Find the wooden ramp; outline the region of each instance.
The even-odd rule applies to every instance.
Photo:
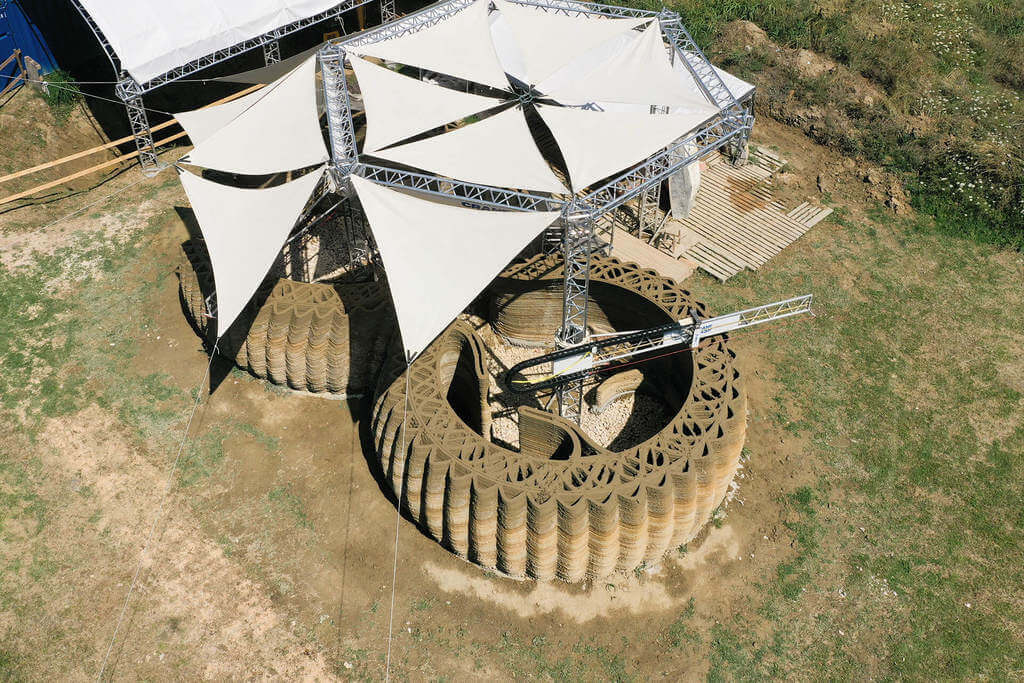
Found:
[[[745,269],[755,270],[761,266],[831,213],[832,209],[813,206],[806,202],[788,212],[772,195],[771,178],[785,162],[764,150],[751,153],[749,163],[739,168],[733,167],[724,156],[716,155],[709,159],[707,170],[702,173],[701,184],[694,206],[688,218],[676,223],[697,236],[682,253],[683,257],[696,262],[700,268],[723,281]]]
[[[666,253],[623,230],[615,230],[611,248],[611,254],[623,261],[634,262],[642,267],[652,269],[662,275],[680,282],[691,276],[699,264],[688,258],[682,258],[678,259]]]

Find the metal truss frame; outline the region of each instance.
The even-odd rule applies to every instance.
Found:
[[[330,18],[339,18],[343,13],[373,0],[343,0],[330,9],[297,21],[183,64],[148,81],[140,84],[125,71],[118,56],[101,29],[79,0],[70,0],[98,41],[108,58],[119,80],[116,89],[118,97],[124,102],[140,156],[140,164],[144,172],[151,173],[159,170],[151,129],[142,100],[143,95],[165,84],[187,77],[197,72],[258,47],[263,47],[265,62],[269,64],[280,60],[279,38]]]
[[[332,172],[338,187],[347,187],[346,177],[355,174],[387,186],[414,191],[470,207],[498,210],[561,211],[561,247],[564,264],[563,320],[555,341],[560,346],[579,344],[586,338],[591,256],[594,247],[596,226],[607,224],[607,216],[628,201],[657,189],[665,178],[705,155],[730,144],[742,145],[749,136],[754,117],[738,102],[683,25],[679,14],[665,10],[661,12],[572,0],[513,0],[509,1],[568,16],[594,15],[658,19],[671,57],[686,66],[706,98],[720,110],[698,129],[590,191],[573,197],[556,197],[474,184],[433,175],[388,167],[360,157],[344,68],[347,50],[413,33],[438,24],[470,5],[474,0],[446,0],[359,34],[333,40],[320,51],[330,141],[332,146]],[[570,384],[559,392],[560,412],[565,417],[579,421],[584,387]]]

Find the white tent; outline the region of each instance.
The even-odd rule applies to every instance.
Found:
[[[537,109],[557,141],[568,168],[573,190],[578,192],[599,180],[645,159],[695,128],[715,112],[686,115],[621,112],[598,112],[572,108],[538,105]]]
[[[489,0],[477,0],[466,8],[434,25],[419,31],[384,41],[354,47],[350,50],[357,54],[371,56],[398,63],[412,65],[505,90],[509,89],[509,82],[499,61],[489,34],[489,24],[487,14]]]
[[[363,149],[367,152],[373,152],[410,137],[501,104],[501,100],[456,91],[405,76],[353,56],[351,63],[360,87],[366,112],[366,136]]]
[[[559,212],[502,212],[477,210],[428,201],[377,185],[357,176],[352,176],[352,182],[367,217],[385,267],[405,349],[410,356],[417,355],[467,306],[514,257],[559,216]]]
[[[180,172],[180,179],[189,199],[207,246],[213,270],[216,296],[216,330],[219,338],[239,316],[265,277],[323,174],[322,168],[289,183],[266,189],[244,189],[218,184],[184,171]]]
[[[518,49],[528,83],[538,84],[572,60],[604,42],[652,19],[648,18],[637,19],[605,18],[594,15],[568,16],[501,0],[494,0],[495,6],[501,14]]]
[[[328,160],[329,155],[323,139],[316,102],[315,81],[315,57],[311,57],[281,79],[255,94],[261,94],[247,108],[221,128],[200,141],[189,155],[182,160],[186,163],[227,172],[255,175],[268,174],[311,166]],[[219,115],[216,111],[204,117],[193,111],[193,126],[198,118],[209,122]],[[212,126],[207,125],[203,127],[204,133]]]
[[[711,112],[707,116],[713,114],[714,110],[704,97],[691,91],[675,73],[669,60],[658,22],[654,22],[640,33],[634,32],[624,44],[615,41],[615,50],[601,59],[592,59],[588,53],[586,63],[575,62],[571,68],[564,69],[538,85],[538,89],[562,104],[579,105],[594,102],[636,103],[646,105],[665,105],[694,108]]]
[[[99,27],[117,55],[124,69],[139,83],[143,83],[185,64],[338,6],[338,0],[222,0],[212,3],[208,0],[80,0],[82,6]]]
[[[372,155],[460,180],[493,186],[528,189],[558,194],[568,193],[566,189],[554,174],[538,150],[519,107],[513,107],[480,121],[463,126],[453,131],[372,153]]]

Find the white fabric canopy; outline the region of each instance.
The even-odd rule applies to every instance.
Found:
[[[477,0],[465,9],[428,28],[389,40],[353,47],[350,52],[381,58],[388,61],[420,67],[505,90],[510,87],[491,40],[487,13],[489,0]]]
[[[352,182],[367,217],[384,265],[405,349],[411,355],[418,354],[463,310],[518,253],[559,216],[559,212],[502,212],[471,209],[432,202],[377,185],[358,176],[352,176]]]
[[[306,167],[329,160],[329,155],[322,136],[316,103],[315,82],[315,57],[310,57],[303,64],[267,88],[259,92],[262,96],[226,125],[196,145],[193,151],[183,160],[187,163],[227,172],[255,175],[267,174]]]
[[[214,4],[207,0],[80,0],[84,9],[99,27],[113,48],[125,70],[139,83],[143,83],[185,64],[292,23],[310,17],[339,5],[338,0],[218,0]]]
[[[631,35],[626,43],[620,45],[618,40],[611,41],[615,50],[601,59],[589,59],[587,64],[575,64],[558,72],[538,85],[538,89],[562,104],[579,105],[594,102],[636,103],[650,105],[669,105],[698,112],[706,112],[705,119],[716,111],[702,95],[695,95],[675,73],[669,60],[658,22],[653,22],[645,31]]]
[[[524,65],[528,83],[537,84],[574,59],[607,40],[651,20],[650,18],[601,18],[594,15],[568,16],[502,0],[494,0],[495,6],[500,12],[519,51],[519,57]],[[509,54],[512,61],[517,58]]]
[[[218,184],[184,171],[180,172],[180,179],[196,216],[208,250],[214,275],[216,298],[216,328],[218,337],[222,336],[243,310],[267,274],[323,173],[322,167],[292,182],[266,189],[244,189]]]
[[[600,112],[578,109],[537,105],[537,109],[554,136],[566,162],[574,192],[581,190],[597,181],[645,159],[695,128],[711,115],[696,115],[656,114],[624,112]]]
[[[266,89],[261,89],[237,99],[226,103],[186,112],[181,112],[174,115],[186,132],[194,145],[198,145],[236,118],[260,99],[267,94]]]
[[[466,125],[450,132],[372,153],[379,157],[460,180],[494,186],[526,189],[560,194],[568,193],[541,155],[531,135],[522,111],[518,107],[513,107],[480,121]]]
[[[370,153],[415,135],[501,104],[502,100],[465,93],[434,85],[401,74],[353,56],[351,62],[360,87],[366,112],[367,130],[363,150]]]

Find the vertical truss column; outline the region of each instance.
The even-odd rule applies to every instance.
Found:
[[[279,40],[275,38],[274,40],[263,44],[263,52],[265,65],[270,65],[281,61],[280,48]]]
[[[396,4],[395,0],[381,0],[380,6],[381,22],[386,23],[397,19]]]
[[[319,54],[322,71],[325,105],[329,136],[331,144],[331,170],[336,186],[340,187],[345,184],[344,177],[348,175],[357,160],[357,151],[354,124],[351,114],[351,105],[344,67],[345,53],[341,48],[329,46],[322,49]]]
[[[657,182],[642,192],[639,199],[638,214],[638,220],[639,226],[638,237],[644,240],[645,232],[650,231],[652,240],[660,227],[660,215],[661,183]]]
[[[354,123],[351,113],[351,102],[344,68],[345,54],[341,48],[329,46],[320,51],[319,56],[321,65],[327,123],[331,147],[331,176],[335,189],[347,198],[344,216],[345,228],[345,238],[349,259],[348,268],[352,270],[368,265],[374,265],[380,261],[374,258],[375,247],[367,228],[367,224],[348,178],[358,160]]]
[[[564,276],[563,293],[563,321],[556,337],[556,345],[562,348],[583,343],[586,337],[591,254],[595,224],[593,216],[589,213],[573,212],[573,206],[563,217],[564,226],[563,241]],[[583,380],[577,380],[563,386],[558,392],[559,410],[561,416],[579,423],[581,416],[583,397]]]
[[[151,129],[138,85],[132,78],[122,72],[122,78],[116,86],[117,95],[124,103],[139,155],[141,170],[148,175],[154,174],[160,169]]]

